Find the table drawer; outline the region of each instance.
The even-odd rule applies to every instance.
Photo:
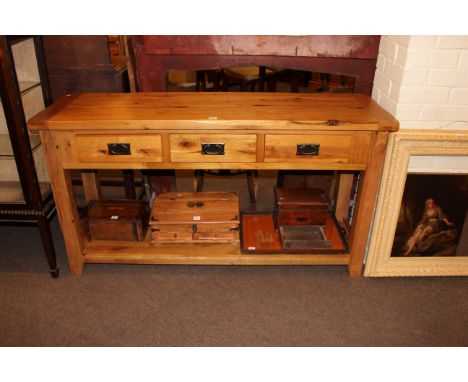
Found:
[[[160,134],[124,134],[112,135],[80,134],[75,137],[77,149],[78,157],[81,162],[101,162],[116,163],[139,162],[162,162],[162,146]]]
[[[370,134],[350,133],[352,134],[313,134],[293,135],[273,134],[265,136],[265,162],[277,163],[298,162],[317,162],[340,163],[366,163],[371,138]]]
[[[170,134],[170,142],[171,162],[237,162],[252,163],[256,162],[256,145],[257,139],[256,134]]]

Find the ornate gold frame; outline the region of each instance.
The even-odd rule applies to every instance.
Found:
[[[468,156],[468,131],[403,130],[399,132],[391,134],[388,146],[374,221],[374,225],[371,235],[364,275],[372,277],[387,276],[405,276],[468,275],[468,257],[390,257],[392,247],[407,175],[410,156]],[[468,173],[468,168],[455,171],[444,171],[435,168],[433,174],[448,173]]]

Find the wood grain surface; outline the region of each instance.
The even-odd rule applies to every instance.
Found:
[[[158,195],[153,204],[150,224],[164,225],[165,224],[192,224],[239,223],[239,199],[237,194],[233,192],[196,192],[192,193],[182,192],[165,192]]]
[[[329,129],[333,131],[372,130],[385,130],[392,131],[398,129],[398,122],[388,113],[374,102],[370,97],[360,94],[306,94],[284,93],[185,93],[181,92],[167,93],[84,93],[65,97],[31,119],[28,125],[31,130],[52,129],[62,130],[73,129],[96,129],[103,131],[110,129],[130,130],[135,129],[197,129],[204,128],[227,129],[242,128],[314,130]]]

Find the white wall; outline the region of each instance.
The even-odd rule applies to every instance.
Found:
[[[381,40],[372,96],[378,103],[398,119],[400,123],[400,129],[417,129],[468,130],[468,36],[382,36]],[[410,163],[410,171],[429,171],[433,168],[459,172],[463,168],[468,169],[468,157],[449,158],[413,157]]]

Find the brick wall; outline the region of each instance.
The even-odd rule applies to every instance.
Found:
[[[419,129],[468,130],[468,36],[382,36],[381,40],[372,96],[377,102],[400,121],[400,129]],[[444,169],[448,172],[459,172],[463,169],[468,169],[468,158],[452,158],[412,157],[410,164],[410,170],[419,171],[430,171],[435,168]]]

